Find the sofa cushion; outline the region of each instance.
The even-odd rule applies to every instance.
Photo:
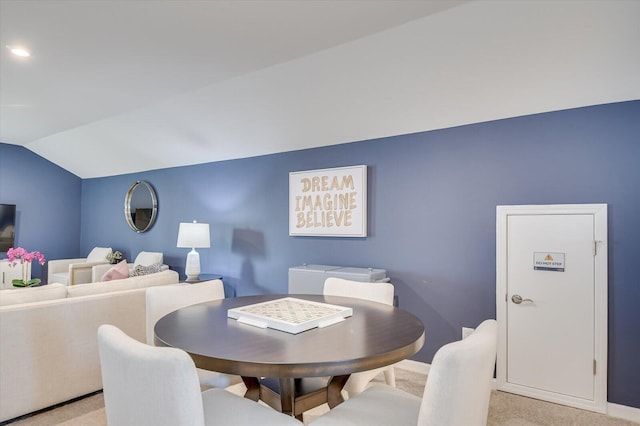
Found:
[[[163,252],[149,252],[141,251],[137,256],[134,261],[134,267],[138,265],[148,266],[157,263],[163,264]]]
[[[95,262],[108,262],[107,256],[112,252],[111,248],[98,247],[94,247],[87,257],[86,262],[90,263]]]
[[[108,281],[122,279],[129,277],[129,266],[125,259],[111,268],[106,272],[102,276],[100,281]]]
[[[132,277],[124,279],[93,283],[75,285],[68,288],[68,297],[76,297],[113,292],[117,291],[130,290],[149,287],[149,286],[169,284],[174,284],[178,283],[178,272],[171,270],[166,270],[158,273],[142,276]]]
[[[58,272],[60,273],[55,273],[49,274],[49,282],[52,283],[61,283],[65,285],[68,285],[69,277],[69,273],[67,272]]]
[[[57,299],[63,299],[67,297],[67,286],[60,283],[55,283],[36,287],[10,289],[0,290],[0,306],[28,303]]]

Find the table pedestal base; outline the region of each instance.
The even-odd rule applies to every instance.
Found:
[[[261,380],[251,377],[241,377],[247,389],[244,397],[256,401],[261,400],[273,408],[284,413],[301,419],[302,413],[325,403],[332,408],[345,401],[340,394],[350,375],[342,375],[329,378],[265,378]]]

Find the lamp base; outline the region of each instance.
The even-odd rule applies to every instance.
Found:
[[[199,281],[200,267],[200,260],[199,253],[193,247],[192,250],[188,253],[186,261],[185,272],[187,276],[186,282],[195,282]]]

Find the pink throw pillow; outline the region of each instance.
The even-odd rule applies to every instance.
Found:
[[[126,260],[123,260],[110,269],[101,277],[101,281],[107,281],[128,278],[129,276],[129,269]]]

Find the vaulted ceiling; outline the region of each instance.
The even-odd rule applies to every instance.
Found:
[[[425,130],[568,107],[638,98],[638,40],[639,2],[544,2],[540,2],[385,0],[140,1],[136,0],[0,0],[0,142],[23,145],[84,179],[280,152]],[[10,52],[14,46],[30,49],[31,57],[17,57]],[[590,94],[583,87],[600,81]]]

